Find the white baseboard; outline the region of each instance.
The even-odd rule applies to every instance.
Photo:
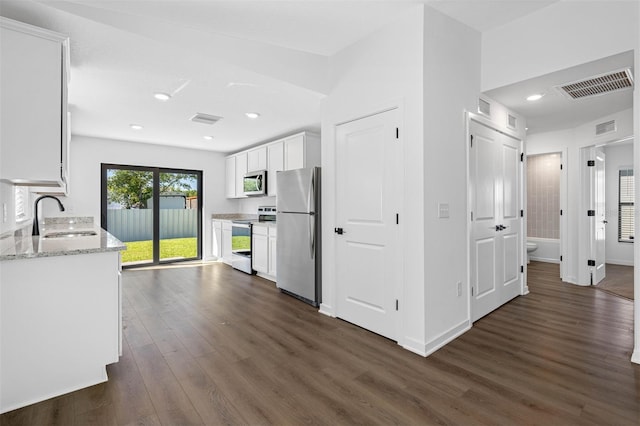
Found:
[[[640,364],[640,352],[639,350],[635,350],[632,354],[631,358],[631,362],[638,364]]]
[[[323,303],[320,304],[319,312],[324,315],[334,318],[336,317],[334,310],[332,307]]]
[[[611,264],[625,266],[634,266],[634,262],[633,261],[614,259],[608,259],[605,261],[607,264]]]
[[[548,258],[542,257],[535,257],[530,255],[530,260],[532,261],[536,261],[548,263],[553,263],[558,264],[560,263],[559,259]]]

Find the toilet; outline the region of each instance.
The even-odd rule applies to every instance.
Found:
[[[535,242],[527,241],[527,262],[529,265],[530,261],[530,253],[535,251],[538,247],[536,243]]]

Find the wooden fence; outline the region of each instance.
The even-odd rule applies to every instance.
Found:
[[[153,209],[107,209],[107,222],[109,232],[121,241],[125,242],[151,240],[153,237]],[[197,237],[197,231],[198,209],[160,209],[160,239],[183,238]]]

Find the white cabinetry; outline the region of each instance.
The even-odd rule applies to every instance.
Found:
[[[269,196],[275,196],[277,193],[277,187],[276,172],[284,170],[284,141],[278,141],[268,145],[267,148],[268,165],[267,172],[267,190]]]
[[[63,35],[0,17],[0,86],[0,151],[0,178],[18,184],[44,186],[54,188],[65,188],[68,177],[67,87],[68,71],[68,38]]]
[[[276,278],[276,225],[268,225],[254,224],[252,232],[252,257],[253,269],[261,276],[275,282]]]
[[[232,223],[229,221],[222,221],[222,259],[224,263],[231,265],[232,261]]]
[[[255,224],[254,223],[252,231],[252,261],[253,269],[260,273],[267,274],[269,269],[268,245],[268,226]]]
[[[0,412],[4,412],[102,382],[107,381],[106,365],[118,362],[121,349],[121,332],[120,253],[111,251],[78,255],[43,257],[0,261],[0,333],[2,340],[0,351]]]
[[[277,242],[277,230],[276,226],[270,226],[268,232],[269,239],[268,254],[269,257],[268,262],[268,275],[272,276],[275,280],[277,274],[276,269],[276,264],[277,254],[276,250]]]
[[[225,187],[226,188],[225,192],[227,198],[235,198],[236,194],[236,156],[231,156],[226,158],[225,165],[226,174]]]
[[[245,197],[244,192],[244,177],[247,172],[247,152],[236,154],[235,158],[236,162],[235,168],[236,174],[235,186],[236,184],[236,198]]]
[[[221,259],[223,256],[222,231],[222,221],[218,220],[212,220],[212,256],[217,259]]]
[[[262,146],[248,151],[247,166],[247,171],[250,172],[265,170],[267,169],[267,146]]]
[[[276,172],[284,170],[291,170],[316,166],[320,166],[320,136],[312,133],[302,132],[260,146],[256,148],[227,157],[226,190],[227,198],[237,198],[244,197],[243,178],[247,171],[267,170],[267,196],[277,196]]]

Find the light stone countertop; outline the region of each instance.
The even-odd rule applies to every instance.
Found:
[[[210,219],[217,220],[225,220],[229,221],[238,220],[247,220],[256,221],[258,220],[258,216],[254,214],[234,213],[224,213],[222,214],[212,214]]]
[[[126,245],[112,235],[93,223],[93,219],[65,217],[67,218],[51,218],[55,220],[45,219],[45,224],[40,227],[40,236],[31,237],[30,227],[27,232],[19,232],[0,238],[0,261],[8,260],[25,259],[44,257],[74,255],[126,250]],[[44,238],[48,234],[62,231],[93,231],[97,235],[68,237]]]

